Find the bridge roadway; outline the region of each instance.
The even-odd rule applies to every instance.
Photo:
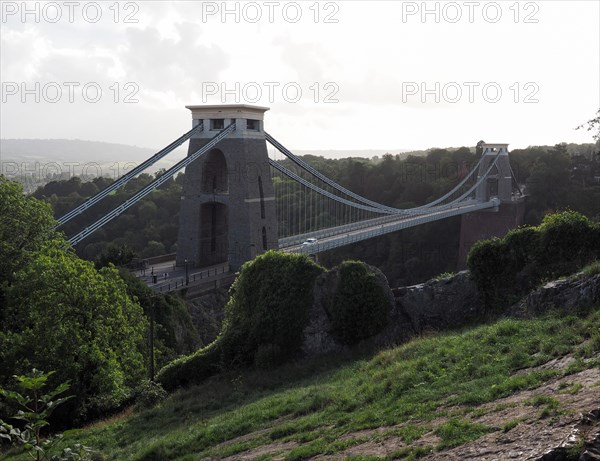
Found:
[[[399,215],[373,219],[354,224],[325,229],[321,231],[313,232],[280,240],[279,250],[296,253],[314,254],[389,233],[446,218],[485,209],[497,208],[500,202],[496,198],[488,202],[469,201],[462,204],[457,204],[451,208],[434,208],[429,213],[413,216]],[[308,238],[317,238],[317,242],[310,244],[301,244]]]

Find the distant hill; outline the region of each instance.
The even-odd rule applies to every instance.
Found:
[[[0,139],[0,161],[5,162],[24,162],[28,163],[39,162],[56,162],[60,163],[71,162],[96,162],[101,164],[119,162],[140,162],[157,152],[159,148],[153,149],[121,144],[93,141],[61,139]],[[352,150],[292,150],[296,155],[312,155],[330,158],[362,157],[369,158],[376,156],[380,157],[388,153],[395,155],[410,152],[405,149],[354,149]],[[175,150],[173,154],[183,155],[186,151],[185,145]],[[165,159],[164,163],[169,165],[176,162]],[[269,146],[269,151],[275,149]]]
[[[569,155],[572,156],[580,155],[590,159],[598,152],[598,148],[599,146],[593,143],[585,143],[581,144],[571,143],[566,143],[564,144]],[[554,148],[554,146],[542,145],[537,145],[533,146],[529,146],[528,149],[539,149],[548,150]]]
[[[140,161],[155,153],[152,149],[120,144],[93,141],[58,139],[0,139],[0,154],[3,161],[47,161],[70,162],[88,162],[93,161],[101,163],[119,161]]]
[[[92,141],[60,139],[0,139],[0,173],[23,184],[26,192],[33,192],[38,186],[42,186],[52,180],[67,179],[73,176],[80,176],[85,180],[97,176],[111,177],[115,179],[157,152],[161,148],[153,149],[121,144]],[[185,155],[185,148],[179,147],[166,158],[149,168],[147,172],[153,173],[162,168],[168,168]]]
[[[128,145],[94,141],[62,139],[0,139],[0,149],[1,173],[26,185],[28,191],[55,179],[67,179],[72,176],[80,176],[86,179],[89,175],[96,176],[99,171],[103,176],[114,177],[121,176],[124,167],[131,168],[131,164],[138,164],[157,152],[162,146],[155,149]],[[312,155],[335,159],[351,157],[371,158],[376,156],[380,157],[387,153],[396,154],[405,154],[407,150],[399,149],[387,150],[375,149],[353,150],[293,150],[298,155]],[[162,168],[169,168],[186,154],[188,147],[184,144],[148,170],[151,174]],[[275,150],[270,146],[269,151]]]

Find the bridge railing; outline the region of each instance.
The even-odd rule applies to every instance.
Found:
[[[171,278],[164,282],[151,285],[154,290],[162,293],[166,293],[180,290],[184,288],[197,285],[209,281],[213,280],[218,276],[230,273],[231,269],[229,264],[218,267],[210,268],[197,272],[188,275],[186,284],[186,276],[180,276]]]

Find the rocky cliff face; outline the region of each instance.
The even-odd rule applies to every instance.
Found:
[[[199,334],[203,346],[210,344],[219,335],[224,317],[224,308],[229,298],[228,289],[221,288],[212,292],[187,300],[187,305],[194,324]]]
[[[485,313],[483,302],[475,282],[471,279],[468,270],[446,278],[434,279],[419,285],[390,289],[385,276],[377,268],[371,267],[390,301],[389,321],[387,327],[380,333],[367,341],[373,345],[384,346],[402,343],[416,336],[429,332],[447,330],[473,324],[484,317]],[[600,274],[589,277],[578,274],[569,279],[551,282],[536,290],[508,309],[505,314],[518,317],[530,317],[552,310],[574,311],[600,301]],[[311,309],[309,325],[305,329],[305,339],[302,351],[308,356],[343,350],[347,347],[337,342],[331,333],[331,327],[324,304],[326,297],[335,290],[339,281],[339,272],[333,269],[318,278],[314,290],[314,301]]]
[[[387,326],[380,334],[367,341],[378,346],[386,346],[404,342],[427,331],[437,331],[464,325],[472,322],[482,314],[482,303],[476,286],[466,271],[445,279],[432,280],[422,284],[390,290],[385,276],[378,268],[371,267],[388,298],[390,307]],[[314,290],[314,301],[311,308],[310,321],[304,332],[305,336],[303,351],[307,356],[344,350],[345,346],[337,342],[331,333],[331,327],[324,304],[325,299],[336,290],[339,280],[339,272],[334,269],[317,278]]]
[[[566,312],[572,311],[592,305],[600,300],[600,273],[590,277],[584,277],[582,274],[578,274],[569,279],[554,281],[548,283],[531,293],[509,309],[509,315],[523,318],[528,317],[532,317],[551,310],[558,310]]]
[[[403,343],[418,335],[462,327],[476,322],[485,315],[482,299],[476,285],[466,270],[447,278],[434,279],[418,285],[390,289],[385,275],[377,268],[371,267],[385,293],[390,305],[388,326],[368,342],[377,346],[385,346]],[[550,282],[534,291],[507,310],[506,315],[523,318],[535,316],[551,310],[573,311],[600,301],[600,274],[588,277],[579,274],[569,279]],[[315,284],[309,322],[304,331],[305,340],[302,349],[305,355],[310,356],[343,350],[347,347],[337,342],[331,333],[331,326],[324,304],[326,297],[335,291],[339,283],[339,270],[333,269],[319,276]],[[224,314],[223,308],[228,298],[227,290],[223,289],[194,299],[187,305],[204,344],[208,344],[218,335]]]
[[[394,289],[396,308],[405,314],[409,319],[415,333],[421,334],[427,331],[439,331],[463,326],[483,317],[483,303],[476,285],[467,271],[463,271],[454,276],[438,279],[434,279],[418,285]]]

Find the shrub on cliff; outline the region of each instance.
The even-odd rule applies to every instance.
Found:
[[[545,216],[538,230],[540,234],[540,243],[536,258],[538,265],[543,268],[546,276],[557,276],[569,274],[600,256],[600,247],[598,239],[598,227],[591,222],[588,218],[579,213],[571,211],[567,211]]]
[[[161,369],[156,378],[156,381],[161,384],[165,390],[170,391],[182,386],[198,383],[215,374],[221,369],[221,355],[220,346],[218,339],[204,348],[199,350],[192,354],[178,358]]]
[[[251,364],[260,345],[270,344],[279,347],[283,358],[287,358],[295,354],[302,344],[303,330],[307,323],[309,311],[312,304],[312,290],[315,279],[324,270],[306,256],[270,251],[258,257],[253,261],[244,265],[232,288],[231,300],[225,307],[225,318],[222,336],[224,358],[228,362]]]
[[[334,293],[333,292],[325,306],[333,329],[333,333],[340,342],[349,345],[355,344],[378,333],[387,325],[389,305],[383,288],[378,280],[376,275],[365,263],[357,261],[345,261],[339,266],[340,278]]]
[[[503,308],[516,301],[543,280],[571,273],[600,257],[600,225],[592,223],[589,219],[577,212],[567,211],[548,215],[539,226],[521,228],[510,231],[505,237],[479,241],[472,248],[469,254],[467,264],[483,296],[488,308]]]
[[[312,289],[315,279],[324,270],[306,256],[268,251],[252,261],[245,263],[231,289],[231,297],[225,309],[225,318],[221,334],[211,345],[191,355],[178,359],[161,370],[158,376],[159,382],[168,390],[187,384],[198,382],[215,373],[221,367],[257,364],[262,367],[277,364],[292,357],[300,350],[312,300]]]

